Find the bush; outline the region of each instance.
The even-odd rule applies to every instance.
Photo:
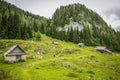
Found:
[[[80,73],[83,73],[83,70],[82,69],[77,71]]]
[[[72,72],[67,74],[68,77],[72,77],[77,78],[78,76],[78,74]]]
[[[1,63],[4,62],[4,58],[1,54],[0,56],[0,61]]]
[[[90,70],[91,71],[87,71],[87,73],[92,74],[96,74],[94,72]]]
[[[118,79],[112,76],[109,76],[108,80],[118,80]]]

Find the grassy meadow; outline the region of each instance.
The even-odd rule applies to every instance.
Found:
[[[0,80],[120,80],[120,54],[118,53],[114,53],[110,55],[108,54],[102,54],[98,52],[95,51],[95,47],[86,46],[84,47],[78,47],[77,44],[72,43],[70,42],[66,42],[58,40],[57,41],[60,43],[57,45],[52,44],[52,41],[56,40],[54,39],[50,38],[44,35],[42,35],[41,41],[23,40],[0,40]],[[23,62],[9,63],[4,62],[3,54],[11,47],[15,44],[19,44],[19,45],[26,53],[27,57],[26,61]],[[42,49],[42,56],[37,54],[37,49],[40,49],[38,48]]]

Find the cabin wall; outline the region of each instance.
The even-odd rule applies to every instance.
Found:
[[[4,56],[5,60],[5,61],[10,62],[15,62],[16,60],[16,56]]]
[[[22,55],[21,58],[22,60],[26,60],[26,55]]]
[[[16,62],[17,61],[16,56],[4,56],[5,60],[5,61],[10,62]],[[21,60],[26,60],[26,55],[21,55]]]

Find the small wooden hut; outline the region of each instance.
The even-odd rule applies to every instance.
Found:
[[[79,48],[80,47],[84,47],[85,46],[84,43],[78,43]]]
[[[24,50],[19,47],[18,45],[15,45],[9,49],[4,55],[5,61],[10,62],[16,62],[22,60],[26,60],[26,56]]]
[[[106,53],[110,54],[113,53],[109,50],[105,48],[107,47],[98,46],[94,49],[97,49],[95,50],[102,53]]]
[[[60,43],[56,41],[51,42],[56,45],[58,45]]]

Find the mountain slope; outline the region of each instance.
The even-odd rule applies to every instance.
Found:
[[[78,47],[75,43],[79,42],[83,42],[87,45],[105,45],[111,49],[119,51],[120,33],[115,31],[109,27],[107,25],[97,14],[88,9],[84,6],[79,4],[75,4],[64,7],[62,7],[55,12],[54,17],[55,15],[57,16],[49,20],[40,17],[24,11],[12,5],[0,0],[0,54],[0,80],[91,80],[89,79],[96,80],[119,80],[120,72],[120,54],[118,53],[113,53],[112,55],[102,54],[98,52],[95,51],[95,47]],[[11,64],[4,62],[3,54],[11,47],[16,44],[19,44],[22,49],[24,49],[27,55],[27,60],[24,62],[22,62]],[[33,37],[37,35],[38,39],[40,34],[36,34],[36,32],[39,33],[41,32],[46,34],[52,37],[60,39],[66,41],[62,41],[48,37],[48,36],[41,34],[41,41],[37,40],[39,41],[27,40],[30,38],[35,38]],[[37,54],[37,49],[42,49],[42,56]],[[55,45],[51,43],[55,40],[59,41],[59,45]],[[83,9],[82,12],[83,14],[80,13],[80,17],[77,17],[79,12],[81,12],[81,11],[81,5]],[[28,39],[26,40],[15,40],[17,39]],[[65,29],[68,28],[67,30],[62,29],[66,25]],[[82,27],[84,28],[78,28],[77,27],[77,26]],[[69,26],[72,26],[72,27],[69,28]],[[3,38],[7,38],[8,39],[3,39]],[[78,9],[76,8],[80,8],[80,10]],[[73,29],[73,25],[75,28]],[[91,18],[94,17],[96,18]],[[64,42],[67,41],[69,42]]]
[[[107,25],[104,21],[98,14],[87,8],[83,5],[79,4],[73,4],[66,6],[62,6],[56,10],[52,18],[53,19],[46,19],[46,18],[35,15],[20,9],[17,7],[11,4],[4,1],[0,1],[0,38],[11,39],[29,39],[40,40],[40,32],[45,34],[51,37],[66,41],[70,41],[76,43],[82,42],[89,46],[105,46],[109,48],[110,50],[115,51],[120,51],[120,46],[119,48],[120,42],[120,37],[119,32],[117,32]]]
[[[0,0],[0,38],[9,39],[29,39],[34,37],[33,32],[41,31],[42,32],[41,26],[42,27],[44,27],[46,25],[46,21],[47,19],[43,17],[36,15],[33,14],[29,12],[23,10],[13,5],[2,0],[2,1]]]
[[[65,6],[62,6],[56,10],[51,20],[50,28],[48,30],[46,34],[49,36],[52,36],[53,38],[62,39],[60,40],[70,41],[76,43],[83,42],[87,45],[91,45],[96,46],[100,45],[105,46],[114,51],[120,51],[120,46],[119,48],[120,42],[120,37],[116,37],[119,36],[120,36],[115,30],[108,26],[104,20],[95,12],[85,7],[85,6],[78,3],[79,4],[73,4]]]
[[[89,25],[89,23],[92,27],[94,25],[98,26],[97,25],[100,27],[106,27],[107,25],[104,21],[98,14],[87,8],[85,8],[87,7],[81,4],[70,4],[72,5],[62,6],[56,10],[52,18],[53,22],[53,24],[57,26],[62,26],[63,28],[65,24],[69,24],[70,20],[71,21],[77,22],[85,26],[86,25],[90,26]]]
[[[67,42],[67,43],[63,41],[57,40],[59,43],[59,45],[55,45],[51,42],[55,40],[44,35],[40,35],[42,36],[41,41],[35,41],[17,40],[0,40],[0,44],[4,46],[0,47],[0,53],[2,53],[0,57],[0,80],[29,80],[73,80],[85,80],[89,79],[98,80],[111,80],[116,79],[114,80],[119,80],[120,72],[120,54],[114,53],[112,55],[102,54],[98,52],[96,52],[94,47],[78,47],[77,45],[70,42]],[[27,59],[25,62],[21,62],[12,64],[6,63],[2,60],[2,54],[15,44],[15,43],[19,44],[22,49],[24,49],[27,55]],[[38,48],[42,48],[43,58],[40,57],[40,55],[38,55],[36,51]],[[53,54],[57,55],[54,58]],[[34,57],[32,56],[36,56],[36,58]],[[4,70],[4,74],[3,72]]]

